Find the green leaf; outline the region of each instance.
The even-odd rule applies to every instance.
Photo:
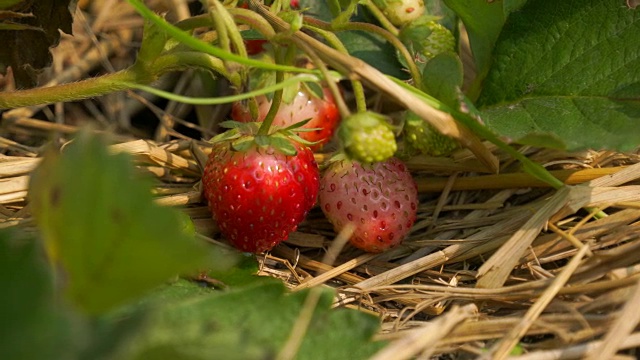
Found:
[[[256,144],[253,137],[244,137],[232,143],[232,146],[233,150],[238,151],[245,151],[247,150]]]
[[[305,10],[304,13],[305,15],[313,17],[326,22],[331,22],[340,10],[340,3],[344,2],[344,0],[299,0],[300,8]]]
[[[91,314],[99,314],[141,295],[179,273],[195,271],[215,263],[228,265],[225,258],[184,230],[183,224],[177,210],[155,205],[151,196],[149,182],[139,178],[127,154],[110,154],[103,143],[85,130],[61,154],[49,153],[34,172],[30,186],[31,204],[37,223],[43,234],[50,260],[64,272],[60,275],[66,279],[66,296],[80,309]]]
[[[297,150],[296,149],[291,143],[288,139],[283,138],[273,136],[275,137],[269,137],[271,145],[280,151],[284,154],[289,156],[293,156],[297,154]]]
[[[361,31],[343,31],[336,34],[348,50],[349,54],[366,62],[380,71],[386,74],[397,78],[404,79],[408,79],[408,73],[402,71],[401,66],[395,54],[395,48],[380,37],[374,34]]]
[[[268,136],[260,135],[256,135],[254,139],[256,145],[263,147],[266,146],[270,144],[270,140]]]
[[[593,0],[574,0],[559,2],[548,0],[532,1],[511,16],[496,47],[494,67],[487,77],[478,105],[488,126],[500,134],[524,144],[553,146],[573,150],[588,148],[629,150],[637,146],[640,138],[640,43],[640,11],[628,9],[614,2]]]
[[[144,24],[143,36],[141,45],[136,57],[136,63],[140,66],[150,66],[163,51],[169,38],[164,30],[156,24],[149,21],[145,21]]]
[[[280,131],[285,132],[297,130],[298,131],[304,131],[307,129],[299,129],[304,126],[312,120],[312,118],[308,118],[288,126],[278,131]],[[316,130],[311,130],[314,131]]]
[[[304,86],[303,84],[297,83],[284,87],[283,90],[282,95],[281,102],[285,104],[289,104],[293,102],[297,96],[302,86]],[[272,92],[271,97],[267,98],[272,102],[270,103],[273,104],[272,99],[273,101],[273,94]]]
[[[463,73],[462,64],[457,54],[449,53],[441,53],[426,63],[425,67],[422,74],[422,82],[425,91],[442,102],[446,105],[452,108],[459,108],[461,88],[463,81]]]
[[[231,120],[227,120],[219,123],[218,126],[223,128],[232,129],[243,128],[241,127],[245,126],[245,123],[240,122]]]
[[[338,2],[338,4],[334,3],[330,4],[331,9],[331,13],[334,14],[334,18],[329,20],[334,28],[338,28],[343,25],[349,22],[357,10],[359,1],[357,0],[343,0]]]
[[[129,338],[126,345],[114,349],[109,358],[118,359],[257,359],[274,358],[286,343],[309,295],[310,291],[288,294],[282,283],[274,279],[262,278],[268,282],[259,281],[230,291],[208,291],[182,281],[155,292],[142,303],[124,313],[117,313],[110,317],[121,328],[138,314],[145,313],[144,325]],[[301,359],[367,359],[384,344],[370,341],[380,325],[375,317],[353,310],[331,310],[334,292],[326,290],[314,289],[322,292],[297,357]],[[175,290],[176,285],[180,287],[177,296]]]
[[[584,148],[630,150],[638,146],[640,137],[640,103],[636,101],[616,101],[601,97],[579,96],[558,97],[546,96],[544,97],[526,98],[512,103],[482,110],[483,118],[488,126],[498,133],[505,136],[518,143],[551,148],[575,150]]]
[[[240,138],[242,135],[238,129],[232,129],[216,135],[208,141],[211,143],[216,143],[230,140],[234,140]]]
[[[463,22],[468,33],[469,39],[475,62],[477,74],[475,87],[472,91],[477,91],[479,85],[482,81],[487,73],[492,63],[492,55],[495,44],[502,30],[503,25],[511,12],[520,8],[527,0],[501,0],[497,1],[477,0],[443,0],[446,5],[451,9],[456,12]],[[473,98],[477,97],[477,93],[473,94],[468,94]]]
[[[494,45],[501,31],[507,15],[503,6],[503,1],[489,2],[485,0],[444,0],[445,4],[454,11],[455,11],[464,23],[468,34],[477,70],[479,74],[485,73],[489,66]]]
[[[210,278],[220,282],[227,286],[242,286],[252,284],[254,284],[259,281],[270,281],[274,278],[259,276],[257,275],[259,271],[259,265],[254,254],[248,254],[244,253],[237,264],[231,268],[223,271],[217,270],[211,270],[207,272],[207,276]]]
[[[322,87],[318,83],[310,82],[308,83],[304,83],[304,85],[314,97],[321,99],[325,98],[324,97],[324,91]]]
[[[250,29],[246,30],[240,31],[240,33],[243,39],[248,40],[266,40],[266,39],[263,34],[258,31],[254,29]]]
[[[32,237],[25,234],[3,230],[0,234],[0,284],[2,291],[0,298],[0,347],[3,359],[73,359],[76,348],[73,338],[81,324],[72,322],[71,312],[64,308],[64,303],[55,300],[52,286],[54,281],[44,258],[38,242]]]

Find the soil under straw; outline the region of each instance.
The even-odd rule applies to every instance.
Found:
[[[405,244],[382,254],[365,254],[353,248],[332,249],[332,241],[336,235],[317,207],[287,242],[260,258],[262,275],[279,277],[294,291],[317,285],[337,288],[335,307],[353,307],[379,316],[383,327],[377,338],[391,341],[375,359],[439,358],[444,359],[490,358],[544,359],[607,358],[633,358],[640,344],[639,319],[640,285],[640,154],[597,151],[574,153],[526,148],[520,150],[571,186],[556,192],[518,170],[518,164],[488,144],[484,144],[500,162],[500,175],[482,174],[483,165],[464,149],[450,158],[415,157],[407,162],[419,186],[421,201],[417,222]],[[209,150],[206,143],[182,134],[195,130],[206,139],[229,109],[224,107],[200,107],[194,113],[205,114],[211,125],[205,130],[183,121],[194,109],[183,104],[158,102],[148,95],[121,93],[90,100],[45,107],[13,109],[2,114],[0,144],[0,228],[32,225],[26,200],[29,172],[38,164],[43,144],[51,139],[62,144],[82,125],[89,123],[105,131],[115,131],[113,150],[133,153],[140,168],[161,180],[155,191],[159,204],[184,208],[206,240],[223,242],[201,196],[198,184],[201,166]],[[96,73],[110,72],[132,64],[143,21],[126,5],[113,6],[111,1],[80,2],[84,13],[75,18],[73,37],[65,36],[54,52],[55,65],[42,75],[43,83],[52,84],[76,81]],[[163,78],[157,86],[194,95],[203,89],[183,85],[193,79],[192,71]],[[189,14],[183,2],[174,1],[168,10],[156,4],[156,11],[169,10],[170,14]],[[13,90],[9,77],[0,78],[3,91]],[[515,345],[525,350],[524,355],[509,355]],[[328,154],[317,154],[318,161],[322,163]]]

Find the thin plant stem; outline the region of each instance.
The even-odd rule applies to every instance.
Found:
[[[214,8],[210,12],[215,12],[213,15],[215,19],[219,19],[223,26],[228,37],[228,45],[234,47],[240,56],[246,57],[248,56],[246,50],[241,34],[236,25],[233,17],[223,5],[217,0],[208,0],[208,2],[212,3]],[[231,48],[226,49],[231,52]]]
[[[230,96],[211,98],[198,98],[188,97],[161,90],[153,87],[136,83],[126,83],[129,87],[141,90],[171,100],[193,105],[216,105],[230,103],[245,100],[256,96],[268,94],[298,83],[305,82],[317,82],[318,80],[317,76],[307,75],[298,75],[300,76],[291,77],[279,83],[252,91]]]
[[[260,127],[258,131],[257,135],[267,135],[276,116],[280,108],[282,100],[283,92],[283,88],[281,88],[274,92],[272,100],[271,106]],[[276,84],[284,82],[285,73],[277,70],[276,75]],[[284,57],[280,48],[280,51],[276,50],[276,59],[281,61]]]
[[[207,54],[189,51],[190,52],[175,52],[160,56],[152,63],[142,65],[138,63],[127,69],[118,72],[67,84],[9,92],[5,92],[0,99],[0,109],[4,109],[28,106],[47,104],[64,101],[73,101],[100,96],[115,92],[141,87],[154,81],[167,72],[181,70],[191,67],[197,67],[216,72],[227,78],[233,84],[239,84],[241,80],[236,72],[229,72],[220,59]],[[300,81],[310,81],[316,76],[310,76]]]
[[[48,87],[42,87],[25,90],[20,90],[9,92],[4,92],[0,98],[0,109],[6,109],[37,105],[49,104],[58,102],[80,100],[129,89],[129,83],[149,83],[156,79],[153,77],[141,78],[139,74],[129,68],[118,72],[71,83]]]
[[[240,23],[248,25],[252,28],[259,32],[268,40],[272,38],[276,35],[275,31],[268,21],[253,11],[247,9],[237,8],[228,9],[229,13],[234,17],[234,19]]]
[[[141,16],[150,21],[155,23],[163,29],[170,35],[182,43],[194,49],[220,58],[227,61],[233,61],[245,65],[269,70],[290,72],[297,73],[317,73],[319,71],[302,68],[298,68],[294,66],[286,66],[265,62],[231,53],[211,45],[168,23],[149,9],[139,0],[128,0],[131,5],[136,9]]]
[[[320,20],[309,17],[305,17],[305,23],[309,26],[311,26],[325,30],[342,31],[361,31],[374,33],[383,38],[399,51],[400,55],[403,57],[407,64],[407,67],[416,87],[421,89],[422,83],[422,77],[420,71],[415,62],[414,58],[404,44],[400,41],[396,35],[378,26],[371,24],[359,22],[349,22],[335,26]]]
[[[395,36],[399,35],[399,30],[391,23],[378,7],[369,0],[364,4],[374,17],[379,21],[383,28],[384,28]]]
[[[223,15],[219,9],[219,3],[215,0],[207,0],[206,3],[208,8],[207,12],[213,24],[215,29],[218,34],[218,43],[221,49],[224,51],[231,53],[231,48],[230,37],[228,31],[228,27],[223,19]]]
[[[330,73],[326,65],[320,58],[315,51],[315,50],[303,42],[297,42],[297,45],[302,48],[312,61],[316,67],[320,70],[326,80],[327,85],[335,101],[341,116],[343,119],[349,117],[351,113],[343,98],[341,93],[337,85],[331,78]]]
[[[339,51],[343,53],[349,55],[348,51],[344,45],[339,39],[336,35],[331,32],[314,26],[306,25],[306,29],[307,28],[319,34],[324,37],[327,42],[333,47]],[[354,96],[356,103],[356,107],[358,112],[363,112],[367,109],[365,92],[361,81],[354,79],[351,80],[353,91]]]

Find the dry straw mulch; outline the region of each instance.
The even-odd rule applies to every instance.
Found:
[[[262,274],[282,278],[293,291],[319,285],[337,288],[336,307],[349,307],[379,315],[383,326],[377,337],[391,342],[375,359],[465,359],[469,358],[566,359],[634,358],[640,343],[640,220],[640,154],[597,151],[571,153],[522,147],[520,151],[571,186],[556,192],[518,170],[518,164],[489,144],[481,144],[485,152],[462,150],[447,159],[416,157],[407,162],[418,183],[421,199],[417,223],[403,245],[382,254],[366,254],[342,245],[347,234],[336,234],[317,208],[286,243],[260,258]],[[212,127],[202,128],[184,120],[189,114],[205,114],[216,122],[226,116],[226,107],[191,107],[171,102],[158,104],[153,97],[130,91],[84,101],[44,107],[14,109],[3,113],[0,130],[0,227],[32,226],[27,199],[28,174],[38,164],[43,144],[51,139],[63,144],[82,124],[91,123],[102,130],[116,133],[112,150],[134,154],[139,167],[161,180],[155,190],[159,204],[179,207],[192,217],[203,239],[222,242],[198,188],[201,165],[209,150],[208,144],[183,134],[192,130],[205,139],[215,132]],[[74,24],[74,36],[65,36],[54,52],[55,63],[41,78],[48,85],[75,81],[97,73],[112,72],[131,64],[135,55],[135,44],[140,38],[142,22],[133,10],[120,1],[82,2]],[[199,94],[191,71],[165,78],[156,85],[178,93]],[[188,16],[188,9],[183,1],[153,1],[148,3],[158,11],[168,10],[172,21]],[[375,83],[367,69],[352,68],[377,89],[388,85]],[[13,90],[7,76],[0,79],[1,90]],[[498,175],[485,174],[484,169],[495,165],[501,169]],[[527,350],[521,356],[509,355],[515,345]],[[328,155],[317,154],[320,164]],[[453,132],[444,118],[442,126]]]

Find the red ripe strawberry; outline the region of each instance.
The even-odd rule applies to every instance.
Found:
[[[229,141],[223,141],[215,144],[204,170],[203,179],[204,195],[208,201],[209,207],[222,233],[234,246],[242,251],[258,253],[270,250],[279,243],[287,239],[289,234],[294,231],[315,203],[319,185],[319,170],[310,149],[296,143],[291,143],[298,152],[294,155],[286,155],[281,151],[272,146],[261,147],[253,143],[248,149],[234,152]]]
[[[417,206],[417,187],[406,166],[396,158],[391,158],[385,161],[367,165],[363,165],[355,161],[337,161],[328,168],[321,179],[319,198],[319,203],[323,212],[338,232],[350,223],[356,229],[350,239],[352,245],[368,252],[381,252],[401,243],[416,220]]]
[[[315,128],[320,130],[298,132],[298,135],[304,140],[315,143],[311,148],[316,151],[329,141],[333,135],[340,120],[340,115],[333,96],[327,88],[323,88],[323,99],[312,95],[307,89],[301,88],[289,103],[282,102],[272,125],[283,127],[287,127],[304,120],[312,119],[299,129],[310,129]],[[258,115],[257,119],[253,119],[247,102],[237,102],[233,104],[232,109],[231,116],[235,121],[244,122],[262,122],[266,116],[271,106],[271,101],[265,96],[257,96],[256,100],[258,104]]]
[[[265,50],[263,46],[267,43],[267,40],[261,39],[246,39],[248,40],[244,40],[245,47],[248,55],[256,55],[261,53]]]

